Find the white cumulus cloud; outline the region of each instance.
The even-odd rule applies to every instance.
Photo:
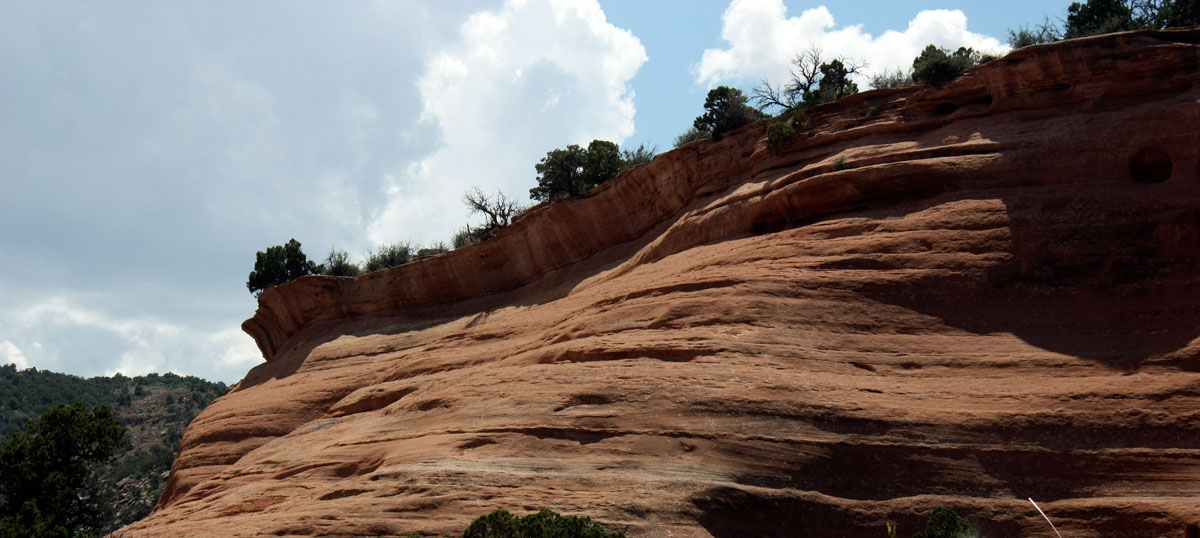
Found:
[[[722,37],[729,45],[725,48],[706,50],[695,70],[698,84],[712,87],[722,83],[755,82],[764,77],[776,83],[786,81],[790,62],[795,55],[816,46],[828,58],[844,57],[867,66],[859,79],[860,87],[872,75],[891,69],[909,70],[913,60],[929,44],[951,49],[964,46],[991,53],[1004,53],[1009,48],[996,38],[968,31],[966,14],[958,10],[929,10],[918,12],[903,31],[889,30],[878,36],[865,33],[861,25],[837,26],[829,8],[821,6],[803,11],[799,16],[789,17],[782,0],[733,0],[723,15]]]
[[[207,329],[190,326],[138,313],[124,313],[107,310],[91,297],[60,293],[0,314],[0,326],[24,338],[47,342],[44,346],[36,341],[28,346],[28,355],[11,340],[0,340],[0,363],[13,363],[22,368],[32,366],[86,376],[122,374],[130,376],[169,371],[229,382],[239,379],[249,368],[262,361],[261,355],[250,337],[234,327]]]
[[[628,84],[648,56],[637,37],[608,23],[597,1],[509,0],[501,9],[478,12],[460,26],[459,40],[433,54],[417,83],[422,103],[421,121],[441,131],[440,145],[431,155],[387,177],[388,203],[369,226],[370,238],[378,244],[409,240],[424,244],[447,239],[468,220],[460,196],[474,184],[488,191],[499,189],[522,200],[535,184],[534,164],[551,149],[598,138],[620,142],[634,133],[633,93]]]
[[[0,365],[11,364],[15,364],[18,369],[29,368],[29,363],[24,354],[15,344],[8,340],[0,340]]]

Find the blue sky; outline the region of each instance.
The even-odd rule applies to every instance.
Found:
[[[781,80],[793,53],[815,43],[827,53],[867,62],[870,70],[907,65],[924,44],[1002,49],[1007,29],[1061,15],[1068,2],[959,3],[873,2],[553,0],[419,0],[267,3],[135,0],[119,2],[0,0],[0,245],[0,361],[88,376],[172,371],[233,383],[262,358],[239,326],[257,307],[244,285],[257,251],[296,237],[315,260],[335,245],[357,259],[382,244],[405,241],[424,246],[448,238],[468,220],[460,195],[474,185],[523,198],[535,181],[533,166],[548,150],[597,138],[666,150],[700,112],[707,88],[724,83],[750,90],[761,77]]]
[[[636,146],[640,144],[657,145],[660,150],[669,149],[673,138],[688,127],[702,104],[708,87],[696,83],[694,69],[703,50],[728,46],[721,38],[722,16],[730,2],[673,0],[650,2],[634,0],[602,0],[601,4],[611,24],[631,30],[647,49],[648,59],[631,83],[636,92],[636,132],[625,144]],[[994,2],[858,1],[812,2],[784,1],[788,17],[800,16],[803,11],[824,5],[829,7],[837,26],[862,25],[864,32],[878,36],[889,30],[902,30],[921,10],[960,10],[966,15],[970,30],[1004,41],[1010,28],[1040,23],[1045,15],[1055,19],[1065,13],[1068,2],[1053,2],[1022,0],[1003,3]],[[731,80],[726,82],[750,91],[759,79]]]

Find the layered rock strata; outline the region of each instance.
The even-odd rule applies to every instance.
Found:
[[[988,536],[1048,536],[1049,528],[1026,498],[1036,499],[1065,537],[1180,536],[1200,520],[1200,30],[1118,34],[1026,48],[979,67],[941,88],[912,87],[863,93],[812,110],[799,135],[776,152],[765,149],[765,121],[719,141],[693,143],[635,168],[584,198],[538,207],[489,242],[355,279],[310,277],[264,292],[256,315],[244,324],[267,358],[190,426],[156,512],[117,535],[458,535],[473,518],[500,507],[520,513],[543,508],[589,516],[636,537],[883,536],[889,519],[911,536],[935,505],[951,506]]]

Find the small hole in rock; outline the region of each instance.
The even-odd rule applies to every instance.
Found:
[[[1188,524],[1185,530],[1185,538],[1200,538],[1200,525],[1196,524]]]
[[[754,235],[764,235],[779,232],[787,228],[787,220],[781,215],[768,214],[761,216],[752,224],[751,231]]]
[[[954,112],[958,109],[958,105],[951,103],[942,103],[935,106],[932,110],[933,114],[942,116],[950,114]]]
[[[1156,183],[1165,181],[1171,176],[1172,168],[1172,162],[1168,153],[1161,148],[1143,148],[1137,152],[1130,161],[1130,174],[1133,181],[1139,183]]]

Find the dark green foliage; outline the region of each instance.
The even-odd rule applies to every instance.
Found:
[[[49,520],[37,507],[35,502],[26,502],[14,516],[0,518],[0,538],[87,538],[92,535],[79,531],[71,532],[65,526],[56,524]]]
[[[1064,38],[1074,38],[1123,31],[1143,29],[1161,29],[1196,25],[1200,23],[1200,0],[1089,0],[1082,3],[1076,2],[1069,5],[1065,27],[1061,33]]]
[[[1032,27],[1023,25],[1016,30],[1009,29],[1008,44],[1015,49],[1035,45],[1049,43],[1057,41],[1062,38],[1061,33],[1054,22],[1047,17],[1042,24]]]
[[[939,86],[956,78],[967,68],[977,64],[981,58],[979,54],[970,48],[962,47],[953,53],[931,44],[926,47],[921,54],[913,61],[913,79],[917,82]]]
[[[804,108],[800,107],[786,112],[769,124],[767,130],[767,148],[771,151],[776,151],[785,143],[795,137],[797,132],[796,127],[805,125],[808,120],[807,115]]]
[[[475,520],[464,532],[463,538],[624,538],[624,533],[619,531],[611,532],[591,521],[589,517],[569,516],[562,516],[550,510],[543,509],[537,513],[519,518],[504,510],[497,510]]]
[[[216,383],[190,376],[179,376],[171,373],[129,377],[118,374],[111,377],[95,377],[86,379],[71,375],[35,369],[18,370],[14,365],[0,366],[0,392],[6,403],[0,407],[0,436],[10,432],[59,403],[78,401],[88,408],[101,405],[114,406],[117,420],[132,431],[127,440],[142,439],[142,445],[122,444],[120,455],[111,464],[98,468],[101,489],[96,502],[106,508],[95,526],[104,534],[144,517],[153,507],[161,493],[164,483],[163,475],[171,466],[184,428],[203,408],[226,391],[225,383]],[[165,406],[166,396],[172,396],[173,405]],[[8,536],[0,529],[0,538]],[[157,432],[166,431],[165,439]]]
[[[712,136],[712,132],[705,128],[700,128],[693,126],[683,133],[677,136],[674,141],[673,145],[676,149],[685,145],[699,140],[710,139]]]
[[[1133,11],[1126,0],[1089,0],[1084,3],[1073,3],[1069,6],[1065,34],[1066,39],[1120,31],[1132,30],[1139,27],[1133,16]]]
[[[1047,17],[1042,24],[1032,28],[1025,26],[1009,31],[1008,43],[1015,48],[1052,42],[1065,38],[1076,38],[1114,32],[1144,29],[1160,29],[1200,25],[1200,0],[1089,0],[1085,2],[1074,2],[1068,7],[1066,20],[1062,30]]]
[[[999,59],[1001,56],[995,54],[989,53],[978,53],[978,56],[976,57],[975,64],[980,65]]]
[[[602,140],[593,140],[586,149],[573,144],[563,149],[551,150],[535,167],[538,185],[530,190],[530,198],[537,201],[550,202],[573,196],[584,195],[588,190],[613,178],[623,169],[622,156],[616,143]]]
[[[586,149],[576,145],[569,145],[565,148],[552,150],[535,167],[538,185],[530,190],[530,198],[537,201],[552,202],[568,197],[584,195],[591,189],[608,181],[634,166],[651,162],[655,155],[655,148],[643,145],[631,150],[621,150],[615,143],[602,140],[593,140]],[[489,219],[482,229],[469,226],[459,232],[455,237],[455,248],[490,237],[500,228],[525,209],[517,205],[515,201],[498,192],[495,197],[486,197],[480,192],[469,192],[464,200],[474,213],[483,213]]]
[[[178,446],[178,439],[163,439],[166,444],[156,444],[147,449],[141,448],[128,451],[109,466],[101,471],[100,479],[104,490],[100,496],[101,501],[113,510],[106,512],[102,532],[110,532],[146,517],[152,510],[165,484],[163,476],[172,466]],[[115,501],[121,496],[132,500],[127,504],[121,504]],[[120,492],[115,485],[124,480]]]
[[[858,92],[858,86],[850,80],[850,75],[858,73],[865,66],[856,64],[844,58],[838,58],[827,62],[822,59],[823,52],[818,48],[814,47],[802,53],[797,54],[791,62],[790,82],[778,87],[772,86],[766,78],[754,92],[754,100],[760,108],[776,107],[789,110],[832,102]]]
[[[77,376],[32,368],[20,370],[13,364],[0,366],[0,396],[6,405],[0,406],[0,435],[5,435],[30,420],[36,418],[57,404],[77,401],[88,407],[102,405],[111,406],[145,396],[147,384],[152,384],[158,387],[188,391],[197,411],[225,392],[225,383],[215,383],[191,376],[179,376],[171,373],[142,376],[132,378],[117,374],[111,377],[82,378]]]
[[[833,169],[836,171],[840,171],[845,170],[850,168],[845,159],[846,158],[839,158],[834,161]]]
[[[473,521],[464,532],[463,538],[490,538],[513,537],[518,536],[518,526],[520,520],[505,510],[500,509],[480,517]]]
[[[772,122],[768,125],[767,132],[767,148],[771,151],[777,151],[785,143],[793,138],[796,132],[790,122],[783,120],[777,120]]]
[[[450,250],[442,241],[429,247],[419,249],[416,254],[416,258],[421,258],[435,255],[447,252]]]
[[[104,473],[116,478],[144,475],[162,472],[169,469],[174,460],[175,452],[161,444],[156,444],[147,449],[138,449],[132,451],[113,463]]]
[[[358,265],[349,261],[348,253],[331,247],[324,264],[322,264],[323,270],[322,274],[330,276],[346,276],[351,277],[358,276],[362,271]]]
[[[1164,2],[1158,11],[1152,14],[1148,13],[1144,16],[1150,19],[1150,22],[1154,28],[1171,28],[1200,25],[1200,0],[1169,0]]]
[[[626,170],[638,165],[651,163],[656,155],[656,147],[652,146],[648,148],[644,145],[640,145],[635,149],[631,150],[627,149],[621,151],[622,166],[622,170]]]
[[[123,377],[103,378],[99,377],[88,380],[78,377],[32,368],[19,371],[14,364],[0,366],[0,397],[4,398],[5,404],[0,410],[0,435],[5,435],[29,421],[38,417],[57,403],[80,401],[84,406],[111,405],[119,400],[122,393],[128,392],[129,378]]]
[[[876,89],[889,88],[896,88],[911,85],[914,83],[911,72],[906,73],[898,69],[886,69],[880,73],[873,76],[870,83],[871,87]]]
[[[99,532],[102,506],[96,501],[100,483],[95,479],[98,466],[111,461],[125,440],[125,429],[118,424],[108,407],[98,406],[90,410],[81,404],[53,406],[39,418],[26,424],[24,431],[18,430],[9,433],[0,447],[0,527],[6,534],[15,531],[22,536],[42,534],[63,536],[77,532]]]
[[[747,104],[748,100],[739,89],[724,86],[720,86],[709,91],[704,106],[706,112],[695,119],[693,128],[710,132],[714,140],[720,140],[724,134],[768,116]]]
[[[836,101],[844,97],[857,93],[858,86],[847,77],[852,71],[842,61],[835,59],[828,63],[824,63],[819,66],[821,76],[816,88],[806,91],[804,95],[804,105],[813,106]]]
[[[457,250],[476,243],[485,239],[478,236],[477,230],[468,225],[456,232],[452,239],[451,244],[452,248]]]
[[[952,509],[944,507],[936,507],[927,522],[924,530],[916,534],[913,538],[972,538],[977,536],[977,530],[965,519],[960,519]]]
[[[307,275],[320,274],[322,270],[320,266],[308,259],[301,249],[301,244],[293,238],[287,244],[269,247],[265,252],[257,252],[254,270],[250,272],[247,284],[249,291],[257,297],[264,290],[268,287],[285,283]]]
[[[411,249],[409,245],[404,243],[396,243],[396,244],[380,246],[376,251],[368,253],[367,258],[363,266],[363,270],[368,273],[401,265],[411,261]]]

